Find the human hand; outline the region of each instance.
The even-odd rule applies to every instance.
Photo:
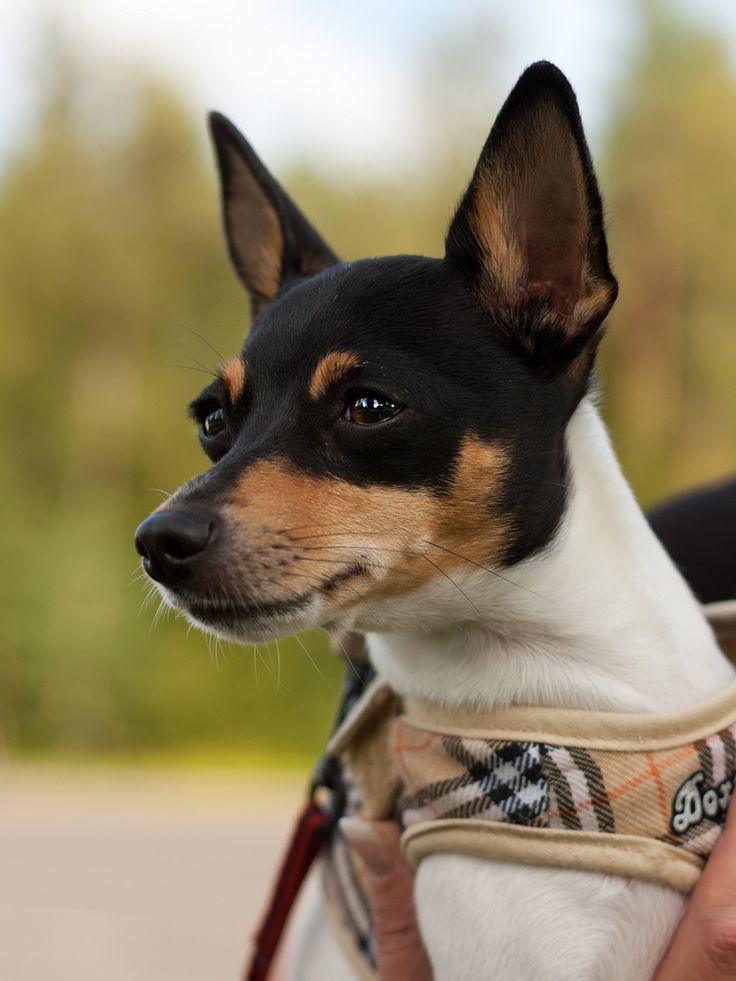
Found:
[[[393,821],[371,822],[344,818],[340,825],[350,845],[363,861],[366,869],[366,882],[374,918],[375,940],[381,981],[431,981],[433,974],[419,932],[413,903],[413,871],[400,850],[398,826]],[[736,981],[736,794],[734,794],[724,830],[694,891],[682,919],[652,981]]]
[[[682,919],[652,981],[734,981],[736,977],[736,793],[729,808],[725,827],[694,890]]]
[[[402,852],[399,844],[400,834],[398,824],[392,820],[369,822],[353,818],[345,818],[340,821],[340,828],[352,849],[362,860],[365,870],[365,882],[373,914],[374,938],[377,954],[378,970],[381,981],[432,981],[433,973],[422,940],[416,920],[413,895],[414,873]]]

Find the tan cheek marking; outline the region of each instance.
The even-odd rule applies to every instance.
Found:
[[[354,581],[334,591],[347,608],[370,596],[403,595],[454,570],[472,571],[476,563],[486,565],[501,557],[511,519],[492,507],[499,494],[507,464],[504,448],[467,436],[461,449],[451,494],[441,499],[426,491],[411,491],[373,486],[362,488],[335,479],[316,478],[294,470],[285,460],[260,461],[248,469],[226,509],[246,529],[245,533],[252,542],[254,534],[284,540],[280,531],[291,529],[288,536],[295,540],[295,555],[282,582],[269,587],[269,592],[287,594],[309,588],[351,562],[354,554],[360,554],[381,561],[380,577]],[[298,559],[300,552],[309,557],[309,563]]]
[[[350,564],[357,554],[381,563],[382,568],[379,580],[368,577],[361,583],[356,580],[335,589],[334,594],[346,608],[369,596],[407,592],[438,573],[435,567],[411,552],[411,548],[424,539],[437,501],[430,493],[372,487],[362,488],[336,479],[316,478],[293,469],[283,459],[257,462],[243,475],[235,494],[226,508],[244,528],[252,542],[254,529],[263,538],[294,538],[294,557],[282,582],[275,587],[287,593],[306,589]],[[287,536],[279,536],[280,529],[291,530]],[[299,558],[300,553],[309,558],[307,563]]]
[[[424,503],[417,538],[421,543],[421,554],[412,557],[394,569],[372,591],[381,596],[400,595],[458,571],[472,572],[480,566],[494,565],[502,556],[511,524],[510,517],[494,506],[500,495],[508,460],[506,451],[498,444],[488,444],[474,436],[466,436],[461,447],[450,494],[442,499],[423,493]],[[394,512],[399,526],[403,526],[418,503],[413,492],[404,492],[411,499],[403,503],[403,510]]]
[[[325,356],[318,364],[310,380],[309,391],[312,399],[316,400],[325,394],[331,385],[341,380],[351,370],[359,366],[360,362],[356,355],[344,352],[334,352]]]
[[[499,502],[508,468],[508,452],[500,443],[487,443],[472,434],[464,438],[459,454],[450,497],[438,511],[435,540],[439,544],[451,543],[451,547],[466,557],[482,564],[492,563],[501,558],[511,526],[510,516],[500,510]]]
[[[234,358],[225,365],[219,372],[219,376],[226,388],[231,404],[235,404],[243,393],[245,385],[245,364],[241,358]]]

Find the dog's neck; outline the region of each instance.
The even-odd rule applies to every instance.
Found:
[[[570,499],[565,519],[552,544],[541,553],[504,572],[504,579],[479,570],[455,577],[462,594],[446,583],[447,596],[427,593],[427,608],[458,604],[458,627],[424,631],[369,634],[369,647],[376,669],[402,694],[446,703],[483,705],[528,704],[622,711],[665,711],[701,701],[730,683],[735,673],[718,648],[697,602],[651,531],[622,474],[595,406],[586,398],[570,420],[567,437],[571,482]],[[479,613],[469,619],[463,593]]]

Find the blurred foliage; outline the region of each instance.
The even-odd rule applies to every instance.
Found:
[[[620,290],[604,346],[604,407],[628,475],[645,503],[678,489],[718,477],[736,464],[736,170],[736,77],[723,40],[672,14],[672,5],[650,1],[642,5],[642,30],[622,82],[602,175],[609,214],[609,241]]]
[[[205,465],[183,410],[216,363],[239,347],[247,327],[246,300],[229,268],[220,235],[214,171],[204,145],[203,130],[166,86],[150,78],[97,69],[93,79],[58,47],[44,72],[47,102],[33,143],[17,157],[0,187],[0,406],[4,513],[3,588],[0,592],[0,737],[14,753],[165,752],[226,751],[242,758],[306,760],[322,745],[339,689],[340,667],[318,634],[273,645],[208,654],[204,640],[176,620],[152,625],[137,578],[131,531],[158,501],[151,488],[171,490]],[[635,488],[645,500],[728,471],[736,458],[736,331],[733,327],[736,241],[736,81],[720,42],[647,3],[639,47],[625,67],[607,151],[599,165],[610,217],[612,251],[622,291],[604,348],[605,410]],[[443,229],[488,128],[492,96],[474,94],[491,39],[479,32],[451,39],[426,65],[427,112],[450,122],[419,179],[372,185],[339,184],[307,166],[294,167],[284,183],[343,257],[410,251],[441,254]]]
[[[0,203],[0,321],[3,325],[2,400],[3,491],[10,508],[4,526],[0,700],[3,738],[16,750],[78,752],[223,746],[253,758],[272,753],[310,755],[323,742],[339,688],[339,668],[317,637],[303,640],[319,659],[323,681],[294,640],[280,644],[280,685],[275,646],[208,657],[203,639],[180,623],[163,623],[151,630],[151,612],[139,616],[143,595],[131,536],[136,524],[156,505],[162,481],[168,491],[205,466],[184,409],[221,358],[211,350],[234,351],[245,333],[247,304],[230,271],[221,241],[213,174],[197,135],[198,128],[166,89],[149,80],[128,83],[126,123],[100,137],[88,115],[81,76],[62,56],[35,144],[16,161],[5,182]]]

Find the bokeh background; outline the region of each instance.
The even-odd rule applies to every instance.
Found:
[[[69,836],[80,828],[79,809],[96,816],[100,855],[110,854],[103,831],[126,814],[163,832],[185,812],[194,814],[184,836],[217,827],[233,847],[221,850],[222,876],[232,875],[232,904],[213,872],[211,887],[222,902],[187,911],[204,969],[173,927],[168,948],[135,964],[137,978],[231,977],[253,914],[237,887],[245,874],[258,893],[281,827],[329,727],[342,672],[319,633],[252,649],[216,646],[145,605],[131,533],[160,497],[205,466],[184,408],[216,365],[239,347],[248,328],[247,302],[229,267],[221,238],[214,169],[205,134],[204,111],[215,107],[229,114],[343,258],[398,252],[441,254],[444,230],[501,101],[525,65],[541,57],[556,61],[576,86],[607,206],[613,259],[621,290],[603,349],[604,412],[630,480],[644,503],[733,472],[736,462],[736,8],[726,0],[518,1],[514,3],[375,0],[369,5],[300,0],[268,3],[251,0],[56,0],[4,0],[0,12],[0,481],[2,508],[0,639],[0,829],[20,880],[44,846],[61,883],[68,879],[43,829],[63,798]],[[59,920],[59,895],[48,895],[43,925],[54,937],[43,956],[73,959],[60,938],[88,932],[88,920]],[[107,918],[100,950],[141,948],[141,935]],[[42,960],[17,948],[1,976],[25,981]],[[90,973],[76,960],[75,977],[100,977],[90,950]],[[170,858],[186,892],[187,870],[173,851]],[[275,839],[257,835],[259,814]],[[76,911],[94,901],[79,896]]]

